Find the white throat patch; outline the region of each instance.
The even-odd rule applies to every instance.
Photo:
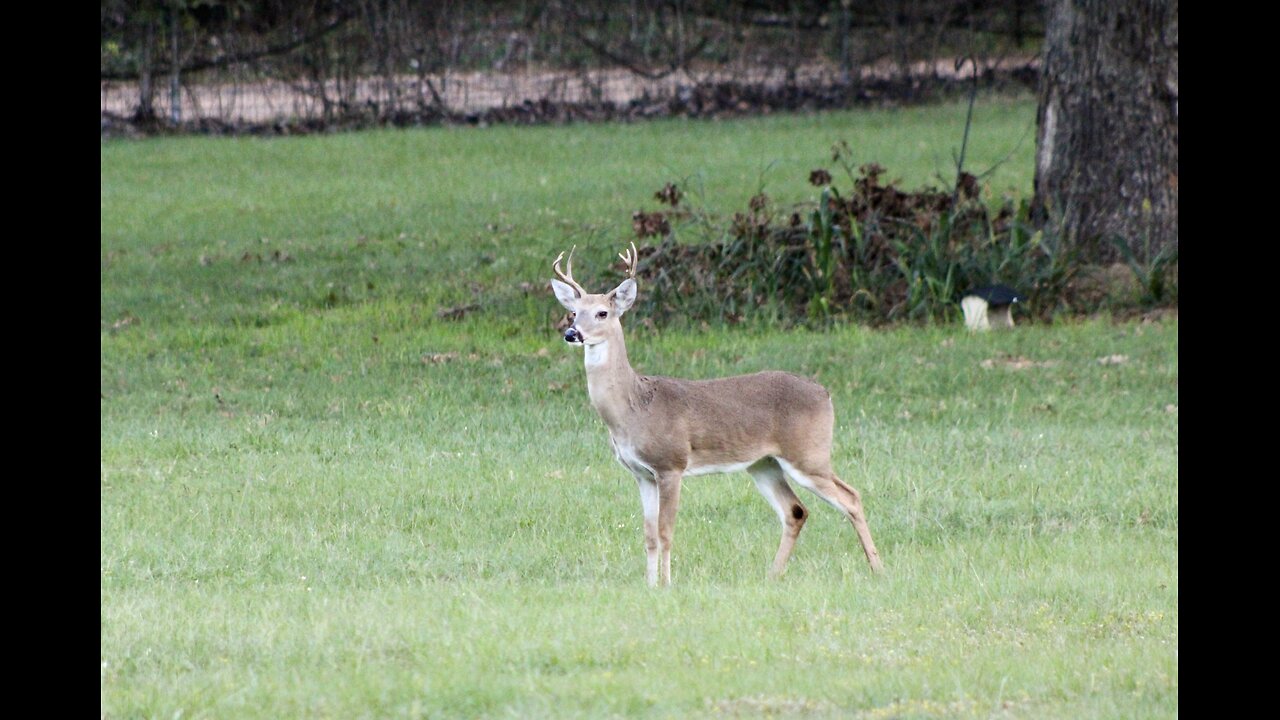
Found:
[[[586,345],[584,355],[586,368],[591,368],[603,365],[608,361],[608,341],[604,341],[594,344]]]

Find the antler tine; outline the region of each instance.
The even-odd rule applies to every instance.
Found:
[[[622,259],[626,266],[628,278],[635,279],[636,267],[638,263],[638,253],[633,240],[626,254],[619,253],[619,257]]]
[[[561,272],[559,265],[560,261],[564,258],[564,251],[561,252],[553,263],[553,268],[556,275],[564,282],[572,287],[578,292],[579,296],[584,296],[588,294],[572,277],[572,256],[576,248],[576,243],[570,250],[568,259],[566,265],[567,272]]]

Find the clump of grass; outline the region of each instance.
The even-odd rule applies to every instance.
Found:
[[[1177,282],[1178,246],[1169,244],[1155,253],[1150,246],[1149,238],[1144,238],[1142,258],[1121,237],[1113,236],[1112,240],[1132,273],[1139,286],[1142,304],[1149,307],[1177,303]]]

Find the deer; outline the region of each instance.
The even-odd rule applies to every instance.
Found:
[[[714,379],[693,380],[639,374],[630,365],[620,319],[636,303],[638,253],[633,242],[622,258],[627,276],[618,286],[604,294],[590,294],[573,278],[572,247],[564,272],[560,267],[564,251],[553,261],[552,289],[557,300],[568,312],[564,341],[583,347],[588,400],[608,429],[609,441],[616,459],[637,481],[643,514],[647,584],[670,586],[673,536],[683,477],[746,470],[783,525],[781,538],[768,577],[781,578],[809,512],[788,481],[810,491],[850,520],[873,573],[881,573],[883,566],[868,527],[860,494],[837,476],[832,467],[834,408],[830,393],[821,383],[786,372],[771,371]]]

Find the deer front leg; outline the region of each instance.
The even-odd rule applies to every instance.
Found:
[[[643,513],[644,540],[647,559],[646,572],[647,583],[651,586],[656,586],[658,582],[659,556],[659,522],[660,498],[659,487],[655,479],[637,473],[636,477],[638,484]]]
[[[678,510],[682,476],[681,472],[671,472],[659,475],[657,485],[660,498],[658,521],[658,535],[661,555],[660,584],[671,585],[671,553],[675,520]]]

